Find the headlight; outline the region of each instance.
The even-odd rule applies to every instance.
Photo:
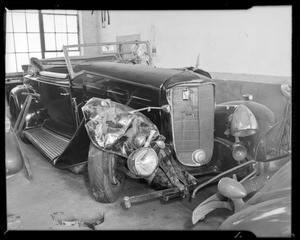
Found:
[[[137,133],[134,138],[133,140],[133,144],[136,149],[138,149],[144,146],[144,145],[146,141],[146,135],[142,133]]]
[[[249,136],[255,134],[258,130],[258,124],[254,115],[249,108],[243,105],[238,105],[240,106],[237,106],[232,116],[231,123],[231,134],[236,137],[244,137]]]
[[[240,143],[242,142],[237,142],[235,143],[234,143],[232,151],[232,155],[234,159],[234,160],[239,161],[241,161],[245,159],[247,154],[247,149]]]
[[[131,153],[127,161],[128,167],[130,171],[136,175],[144,177],[150,176],[155,170],[158,164],[158,157],[155,151],[151,148],[141,148]]]

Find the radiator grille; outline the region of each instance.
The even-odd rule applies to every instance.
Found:
[[[37,127],[39,128],[34,128],[25,130],[24,133],[25,137],[36,147],[50,160],[52,164],[54,164],[54,160],[59,156],[60,156],[67,146],[70,140],[59,135],[43,127]]]
[[[192,159],[193,152],[198,149],[203,149],[206,153],[206,161],[210,160],[212,154],[213,148],[214,120],[214,101],[213,84],[206,84],[204,85],[181,85],[177,86],[172,89],[172,98],[173,130],[175,149],[179,161],[188,166],[196,166]],[[188,91],[188,95],[184,94]]]

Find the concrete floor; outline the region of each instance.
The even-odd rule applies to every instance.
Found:
[[[90,219],[99,216],[99,214],[105,214],[105,218],[104,222],[96,227],[96,230],[216,230],[224,218],[227,212],[217,211],[210,214],[205,220],[192,225],[191,220],[192,211],[198,204],[216,191],[215,186],[210,187],[198,193],[195,199],[191,203],[186,199],[166,203],[162,203],[159,199],[132,205],[131,209],[125,209],[122,200],[125,195],[130,196],[141,194],[151,191],[146,184],[127,178],[122,196],[115,203],[107,204],[102,204],[95,201],[92,196],[88,181],[87,173],[77,175],[65,170],[56,169],[30,144],[25,144],[21,143],[30,162],[31,168],[33,175],[33,180],[29,181],[26,176],[26,171],[22,171],[17,175],[11,178],[7,179],[7,216],[12,214],[20,216],[22,228],[22,230],[91,230],[86,227],[72,227],[62,226],[50,215],[56,212],[63,212],[65,217],[73,217],[79,219]]]

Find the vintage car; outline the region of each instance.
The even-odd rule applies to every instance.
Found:
[[[272,166],[269,171],[253,178],[238,183],[234,178],[224,177],[218,183],[218,192],[207,199],[194,209],[192,216],[192,221],[195,225],[199,220],[203,220],[207,214],[219,208],[225,208],[231,210],[233,214],[223,221],[219,228],[221,230],[249,231],[258,237],[292,237],[291,224],[291,155],[286,157],[277,159],[270,162]],[[281,164],[274,164],[275,161],[281,161]]]
[[[124,182],[124,174],[133,178],[142,178],[156,187],[173,191],[132,198],[125,198],[128,207],[131,203],[168,195],[165,199],[169,199],[170,195],[185,197],[193,189],[195,194],[198,190],[198,178],[205,175],[216,176],[211,180],[216,180],[228,173],[233,173],[239,178],[244,178],[257,172],[252,163],[258,159],[264,160],[270,150],[265,136],[276,124],[276,120],[271,110],[259,103],[252,101],[252,95],[246,94],[243,99],[217,105],[215,101],[215,84],[208,73],[196,67],[167,69],[153,66],[148,42],[144,41],[129,42],[89,44],[63,46],[64,59],[40,59],[32,58],[25,74],[22,86],[18,86],[11,90],[9,101],[13,122],[17,119],[20,111],[24,110],[21,126],[21,138],[26,142],[30,142],[45,155],[51,164],[60,169],[67,169],[76,173],[83,171],[87,168],[94,197],[100,202],[114,202],[119,198]],[[95,57],[69,57],[69,49],[109,45],[117,45],[117,52]],[[126,53],[119,51],[125,43],[133,45],[137,48],[128,48]],[[127,53],[129,49],[137,49],[143,44],[147,46],[137,53]]]

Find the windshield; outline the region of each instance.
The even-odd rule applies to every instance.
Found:
[[[94,61],[103,61],[116,62],[128,64],[137,64],[148,65],[152,66],[152,60],[149,42],[147,41],[124,41],[120,42],[109,42],[103,43],[87,44],[71,45],[63,46],[64,58],[59,61],[65,60],[65,64],[67,65],[68,71],[72,79],[82,73],[74,71],[74,66],[80,63]],[[70,56],[70,53],[75,50],[80,52],[80,56]],[[56,62],[60,60],[57,57]]]

